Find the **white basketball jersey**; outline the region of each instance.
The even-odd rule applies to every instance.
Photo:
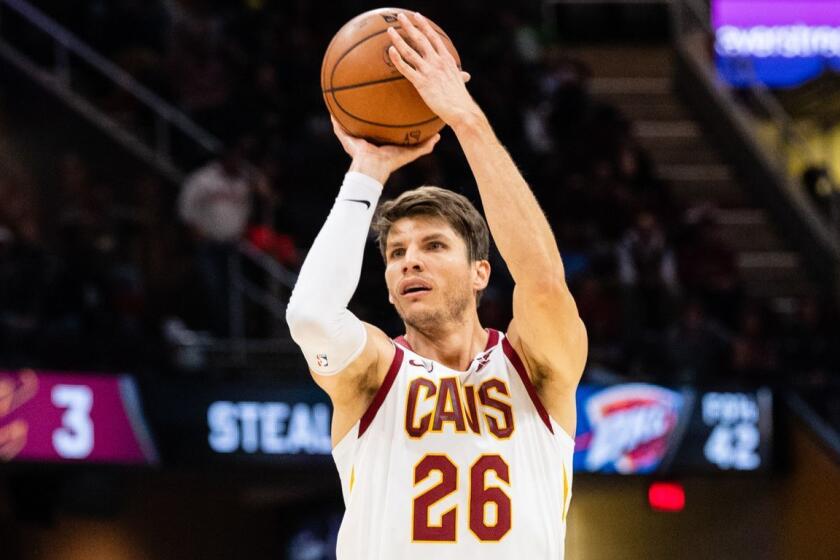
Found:
[[[466,372],[456,371],[415,354],[402,336],[397,339],[394,361],[365,415],[332,451],[340,475],[346,511],[338,536],[337,560],[463,560],[467,558],[493,559],[563,559],[567,514],[571,497],[574,440],[549,416],[541,403],[520,358],[504,335],[491,329],[486,349],[475,358]]]

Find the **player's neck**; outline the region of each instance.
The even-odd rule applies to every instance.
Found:
[[[437,362],[457,371],[467,371],[474,357],[486,347],[488,334],[481,325],[477,313],[473,312],[462,321],[442,326],[433,333],[425,333],[406,325],[406,339],[413,351],[419,355]]]

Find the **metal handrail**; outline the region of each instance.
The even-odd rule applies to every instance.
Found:
[[[123,88],[157,115],[159,119],[173,125],[211,154],[219,152],[223,145],[221,141],[198,125],[177,108],[160,97],[141,84],[127,72],[98,53],[62,26],[33,6],[23,0],[0,0],[0,6],[5,5],[52,38],[60,47],[57,53],[58,59],[65,61],[60,65],[60,72],[67,72],[67,51],[72,52],[113,82]],[[159,142],[168,147],[168,140],[165,133],[159,132]]]
[[[241,240],[239,244],[239,252],[258,265],[276,281],[288,289],[293,289],[297,279],[297,275],[288,269],[276,260],[265,253],[248,240]]]
[[[229,327],[232,338],[238,340],[244,340],[245,336],[244,297],[257,304],[270,313],[276,320],[285,320],[286,304],[278,297],[279,287],[283,286],[289,290],[293,289],[298,276],[262,251],[247,239],[242,239],[237,246],[237,251],[230,256],[228,264],[230,277],[229,312],[230,323]],[[243,274],[241,258],[247,258],[268,275],[268,289],[263,288],[247,280]]]

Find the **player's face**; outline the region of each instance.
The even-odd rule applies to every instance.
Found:
[[[390,227],[386,247],[386,282],[389,293],[389,300],[406,323],[422,332],[433,332],[448,322],[460,320],[468,309],[475,307],[475,292],[486,287],[489,274],[489,265],[487,261],[469,262],[466,243],[442,218],[417,216],[399,219]]]

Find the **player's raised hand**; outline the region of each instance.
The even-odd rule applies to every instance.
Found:
[[[476,111],[478,107],[467,91],[465,84],[469,79],[469,74],[460,70],[454,58],[445,46],[441,37],[421,14],[414,12],[410,18],[404,13],[398,14],[398,19],[412,44],[406,41],[393,27],[387,30],[394,46],[388,49],[389,58],[398,70],[412,83],[431,110],[450,126],[457,124],[459,120]]]
[[[353,160],[350,170],[361,172],[375,179],[384,184],[391,173],[403,166],[433,151],[434,147],[440,138],[439,133],[419,144],[403,146],[397,145],[387,145],[377,146],[364,139],[350,135],[335,118],[331,116],[334,132],[345,151]]]

